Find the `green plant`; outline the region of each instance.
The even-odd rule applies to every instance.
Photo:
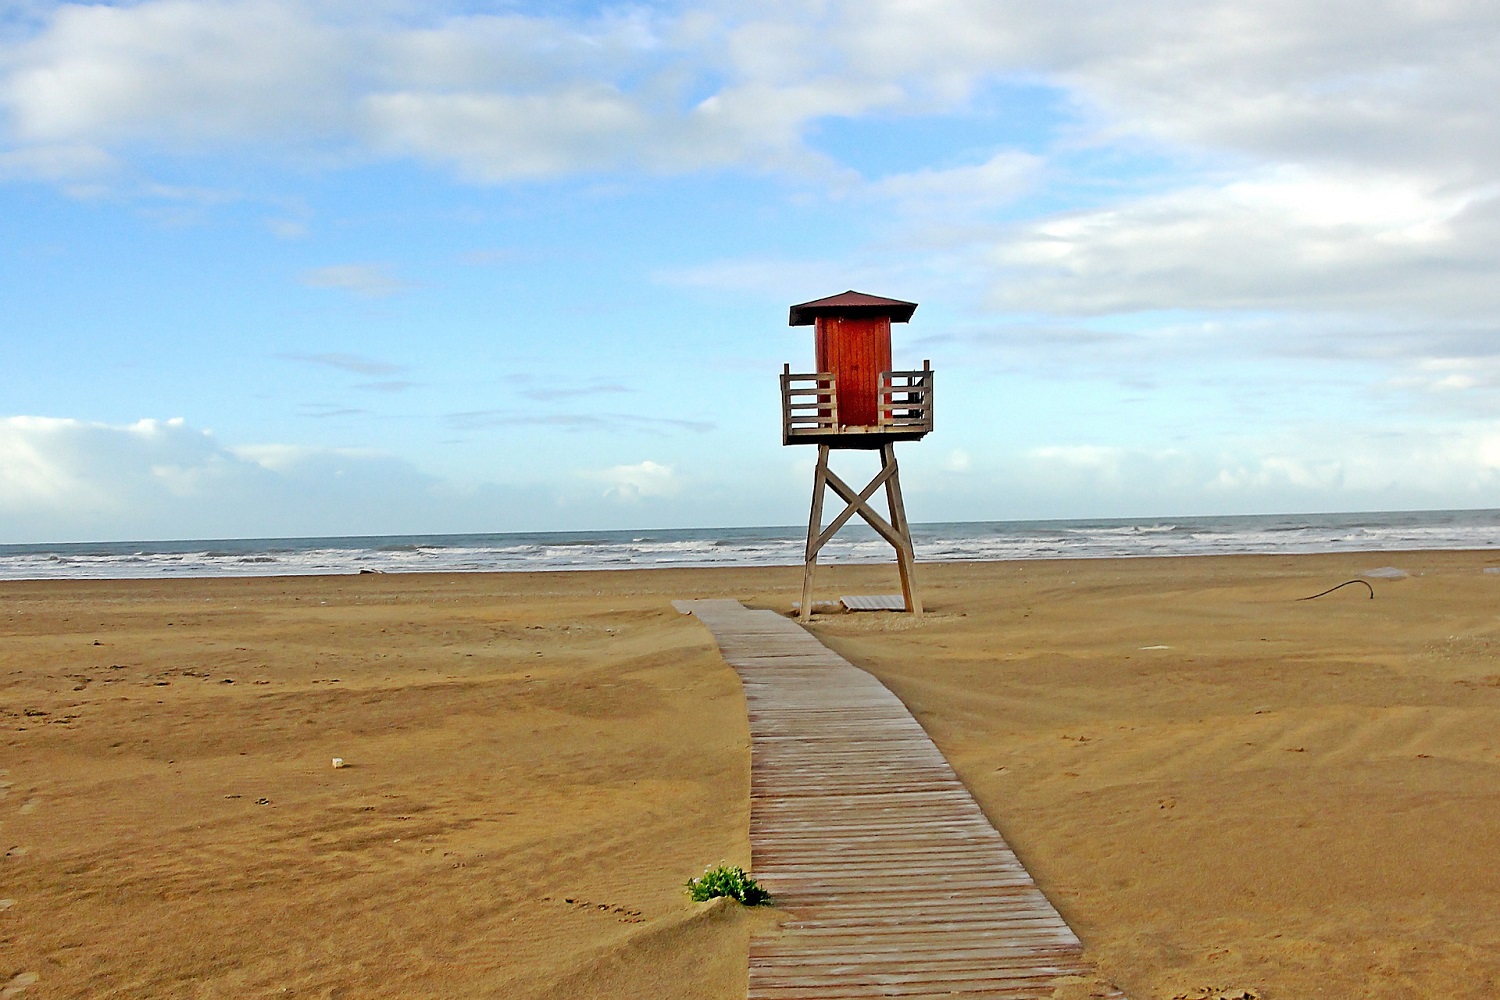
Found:
[[[697,903],[718,897],[731,897],[746,905],[752,906],[768,903],[771,897],[768,892],[741,868],[737,866],[718,865],[707,869],[702,876],[687,880],[686,889],[691,899]]]

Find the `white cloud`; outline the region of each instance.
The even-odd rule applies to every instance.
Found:
[[[219,141],[240,141],[291,134],[310,139],[316,130],[335,123],[359,54],[350,34],[318,21],[301,5],[262,0],[160,0],[125,7],[68,4],[58,8],[46,31],[8,53],[9,72],[0,86],[0,101],[10,108],[14,132],[22,141],[43,143],[106,142],[153,137],[192,147]]]
[[[115,425],[69,419],[18,416],[0,419],[0,521],[4,541],[79,540],[142,538],[205,538],[244,535],[379,533],[408,527],[414,511],[431,503],[435,482],[403,462],[372,452],[271,445],[227,447],[210,434],[176,418]]]
[[[628,502],[635,502],[646,498],[671,497],[679,491],[681,483],[673,468],[647,460],[633,465],[620,465],[593,473],[592,477],[607,483],[604,496]]]
[[[48,503],[59,497],[79,491],[80,483],[75,470],[65,461],[59,461],[62,433],[72,422],[30,417],[10,417],[0,424],[0,509],[14,510],[29,504]]]
[[[956,473],[965,473],[970,471],[972,467],[972,457],[968,452],[962,449],[951,449],[942,461],[941,466],[945,471]]]
[[[798,5],[805,34],[818,34],[824,49],[820,61],[847,73],[901,81],[913,99],[927,93],[935,101],[957,101],[997,73],[1065,84],[1079,103],[1097,109],[1093,122],[1103,135],[1139,134],[1202,147],[1239,150],[1268,159],[1431,170],[1460,178],[1475,169],[1491,173],[1500,139],[1500,110],[1488,96],[1500,88],[1500,60],[1494,59],[1493,40],[1500,31],[1500,9],[1478,0],[1306,4],[1291,0],[1208,0],[1188,7],[1151,0],[1098,4],[1082,0],[989,2],[985,0],[870,0],[820,5],[821,17]]]
[[[806,289],[808,299],[827,294],[826,289],[842,282],[861,285],[861,279],[851,273],[851,267],[834,262],[814,260],[732,259],[660,270],[653,275],[655,280],[665,285],[764,294],[773,300],[783,297],[797,298],[794,289]]]
[[[306,270],[299,275],[300,282],[307,287],[344,290],[366,298],[383,298],[411,290],[417,286],[395,276],[388,265],[377,263],[333,265]]]
[[[210,434],[188,428],[181,419],[161,420],[146,419],[123,427],[66,419],[19,416],[0,420],[0,510],[17,520],[58,516],[97,517],[109,521],[158,500],[165,502],[207,491],[215,480],[235,475],[234,461],[215,444]]]
[[[642,147],[641,138],[649,131],[645,113],[628,98],[606,85],[581,85],[554,92],[519,95],[487,93],[441,94],[402,92],[369,96],[365,104],[374,142],[381,149],[454,164],[468,177],[491,182],[537,177],[617,165],[621,158]]]
[[[379,457],[378,453],[346,449],[330,450],[298,445],[272,444],[234,446],[226,449],[227,453],[267,471],[280,474],[291,473],[332,455],[348,458]]]
[[[889,200],[910,213],[921,215],[941,214],[945,216],[969,219],[987,210],[1010,204],[1035,184],[1045,161],[1036,155],[1005,150],[979,165],[941,169],[927,168],[916,171],[884,177],[869,184],[868,193],[877,198]]]
[[[1500,12],[1481,2],[1337,4],[1212,0],[1187,9],[1153,0],[1115,3],[959,0],[725,4],[667,14],[636,9],[581,16],[536,16],[282,0],[150,0],[126,6],[64,4],[19,39],[0,43],[0,97],[18,145],[109,149],[126,142],[162,142],[184,148],[251,142],[412,155],[453,165],[472,178],[493,181],[626,165],[672,170],[740,164],[797,171],[810,167],[802,132],[820,117],[953,111],[995,79],[1038,81],[1063,89],[1078,109],[1091,109],[1095,140],[1132,133],[1201,149],[1240,151],[1266,161],[1354,165],[1474,182],[1491,177],[1500,142],[1500,110],[1487,96],[1500,88],[1500,67],[1489,42],[1500,33]]]
[[[331,368],[352,373],[369,376],[392,375],[405,371],[405,366],[358,354],[343,352],[327,352],[314,354],[290,353],[281,356],[287,359]]]
[[[1467,394],[1475,391],[1500,389],[1500,356],[1493,355],[1485,357],[1441,357],[1421,359],[1385,383],[1391,388],[1447,396]],[[1500,344],[1494,344],[1492,350],[1500,353]]]
[[[1500,222],[1493,189],[1447,190],[1413,178],[1282,167],[1216,186],[1189,188],[1096,211],[1071,214],[1021,226],[995,244],[991,257],[1003,274],[992,300],[1002,307],[1068,313],[1101,313],[1169,309],[1281,309],[1418,308],[1435,314],[1487,312],[1500,303]]]
[[[270,218],[265,220],[265,226],[275,236],[284,240],[299,240],[307,237],[310,230],[308,224],[302,221],[282,218]]]
[[[83,144],[46,144],[25,146],[18,149],[0,152],[0,179],[38,180],[75,186],[80,182],[90,182],[115,173],[120,165],[114,156],[95,146]]]
[[[1177,17],[1169,7],[1152,5],[1155,16],[1131,45],[1106,47],[1077,61],[1073,70],[1087,89],[1118,121],[1117,127],[1212,147],[1241,149],[1258,156],[1305,162],[1381,166],[1399,172],[1417,171],[1460,179],[1494,170],[1496,106],[1487,98],[1500,84],[1500,68],[1493,51],[1500,11],[1484,2],[1405,3],[1394,0],[1365,4],[1300,4],[1290,0],[1253,4],[1221,0],[1196,7],[1191,17]],[[1118,17],[1141,13],[1140,4],[1112,8]]]
[[[141,421],[120,425],[61,418],[17,416],[0,419],[0,543],[244,537],[303,537],[416,533],[557,530],[560,526],[622,528],[713,523],[726,516],[751,524],[768,502],[758,486],[735,475],[729,483],[702,484],[687,497],[674,467],[649,460],[595,471],[571,470],[559,464],[543,470],[551,479],[480,482],[442,479],[388,453],[366,449],[316,447],[284,443],[229,444],[181,419]],[[778,505],[783,499],[779,483],[769,489]]]
[[[1500,487],[1500,424],[1490,419],[1422,429],[1336,425],[1167,449],[1095,445],[1064,445],[1030,448],[1020,456],[1015,478],[1034,496],[1059,498],[1080,512],[1096,516],[1111,509],[1145,514],[1202,512],[1247,513],[1281,510],[1376,509],[1489,506]]]
[[[1126,478],[1127,470],[1145,464],[1164,468],[1176,462],[1180,457],[1174,452],[1145,453],[1121,447],[1089,445],[1050,445],[1031,448],[1025,454],[1025,459],[1034,464],[1089,481],[1095,486],[1118,488]]]

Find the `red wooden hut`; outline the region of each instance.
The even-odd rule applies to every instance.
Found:
[[[918,304],[850,291],[790,307],[789,326],[815,326],[816,370],[832,374],[835,378],[839,423],[845,426],[871,427],[878,424],[880,375],[891,370],[891,323],[908,323]]]

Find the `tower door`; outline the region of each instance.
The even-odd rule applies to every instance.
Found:
[[[817,318],[815,335],[818,371],[832,372],[836,377],[839,423],[843,426],[875,426],[878,422],[880,374],[891,369],[890,321],[888,317],[855,318],[851,317],[821,316]]]

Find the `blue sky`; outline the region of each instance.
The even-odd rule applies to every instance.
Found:
[[[896,363],[937,368],[937,431],[900,451],[912,519],[941,520],[1497,506],[1500,495],[1500,108],[1500,9],[1485,3],[1116,2],[719,2],[647,5],[189,0],[87,5],[0,0],[0,542],[799,523],[806,513],[812,455],[779,445],[777,372],[811,368],[811,336],[786,326],[787,305],[852,288],[922,304],[895,339]]]

